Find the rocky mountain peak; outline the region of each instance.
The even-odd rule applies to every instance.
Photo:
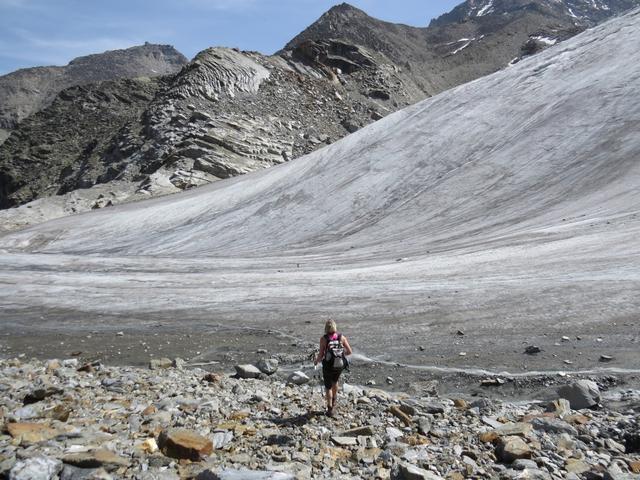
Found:
[[[512,15],[524,11],[538,11],[557,18],[569,18],[577,25],[590,26],[600,22],[612,16],[623,12],[640,5],[639,0],[466,0],[451,11],[431,21],[430,26],[435,27],[475,20],[489,19],[498,15]]]
[[[109,51],[76,58],[65,66],[38,67],[22,69],[0,77],[0,129],[11,130],[25,118],[49,105],[59,92],[69,87],[108,80],[143,77],[155,77],[177,73],[188,62],[187,58],[170,45],[158,45],[148,43],[125,49]]]

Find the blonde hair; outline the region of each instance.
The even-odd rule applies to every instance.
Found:
[[[335,333],[337,332],[337,328],[336,323],[334,320],[330,319],[325,324],[324,330],[326,335],[327,334]]]

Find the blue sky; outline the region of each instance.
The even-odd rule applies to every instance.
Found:
[[[40,65],[63,65],[78,56],[137,45],[145,42],[171,44],[189,58],[209,46],[226,46],[272,54],[332,6],[342,2],[327,0],[61,0],[0,0],[0,75],[25,67]],[[451,9],[463,0],[351,0],[351,4],[380,19],[418,26],[426,26],[431,18]]]

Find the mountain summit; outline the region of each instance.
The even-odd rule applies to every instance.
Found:
[[[143,45],[121,50],[116,50],[76,58],[64,67],[49,66],[23,69],[0,77],[0,129],[12,130],[23,119],[50,104],[57,94],[64,89],[72,86],[122,78],[153,77],[177,73],[189,60],[170,45],[156,45],[147,43]]]

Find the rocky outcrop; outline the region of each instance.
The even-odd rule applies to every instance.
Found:
[[[50,104],[59,92],[69,87],[108,80],[142,77],[154,77],[177,73],[189,60],[172,47],[167,45],[146,44],[139,46],[76,58],[65,67],[41,67],[22,69],[0,77],[0,129],[11,130],[25,118]]]

